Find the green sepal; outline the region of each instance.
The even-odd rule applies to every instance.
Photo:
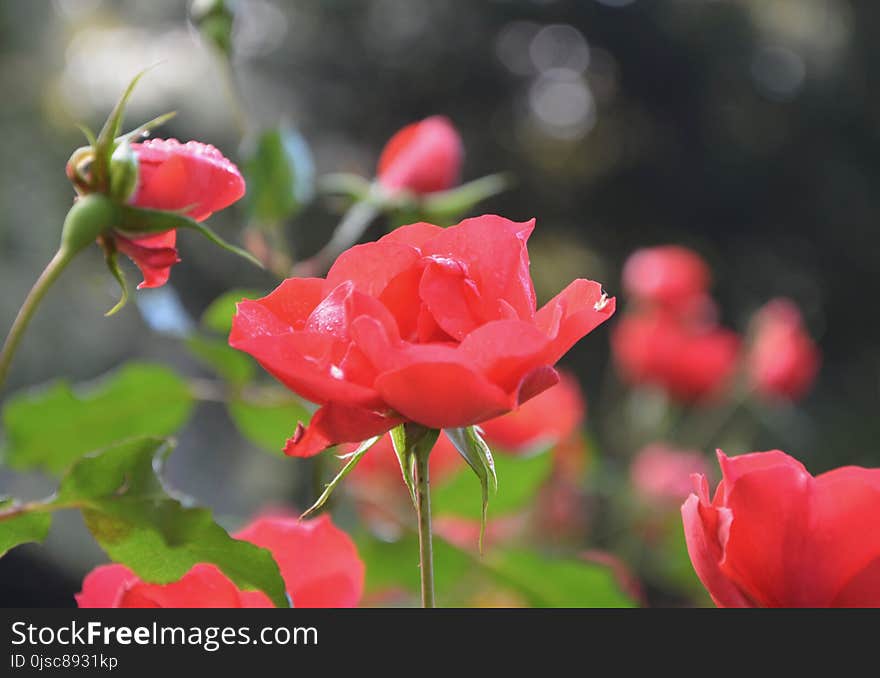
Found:
[[[227,242],[205,225],[177,212],[156,210],[125,205],[119,207],[120,218],[116,229],[125,234],[131,234],[136,236],[153,233],[159,233],[182,228],[196,230],[214,244],[249,261],[258,267],[263,268],[261,262],[251,254],[243,249]]]
[[[115,149],[111,154],[109,170],[110,186],[110,197],[119,202],[125,202],[133,195],[137,188],[139,176],[139,160],[127,139],[117,144]]]
[[[326,503],[337,486],[356,466],[365,453],[379,440],[381,436],[376,436],[365,441],[353,452],[343,458],[347,459],[347,462],[331,482],[326,485],[324,490],[320,496],[310,508],[303,513],[300,517],[302,519],[319,509]]]
[[[412,450],[407,444],[405,428],[405,424],[400,424],[392,429],[390,432],[393,448],[398,460],[404,482],[408,490],[413,505],[416,506],[416,499],[414,475],[414,464],[415,458]]]
[[[481,485],[481,523],[479,541],[479,547],[482,554],[483,542],[486,527],[489,496],[489,485],[491,480],[493,488],[497,493],[498,484],[493,457],[488,446],[475,426],[462,428],[445,429],[446,435],[477,476]]]
[[[391,430],[391,436],[392,444],[400,466],[403,479],[409,491],[412,502],[416,506],[416,496],[414,474],[414,464],[417,456],[428,455],[433,448],[440,433],[438,429],[431,429],[412,422],[399,425]]]
[[[105,260],[109,270],[119,285],[121,294],[119,301],[109,310],[105,313],[105,317],[110,317],[125,307],[129,299],[130,292],[127,280],[118,263],[118,252],[113,244],[105,245]]]
[[[127,141],[131,142],[140,137],[148,136],[151,130],[163,124],[177,115],[176,111],[171,111],[156,117],[132,130],[116,138],[117,144]]]
[[[143,70],[134,77],[118,100],[104,124],[93,145],[95,150],[94,167],[94,175],[98,188],[105,190],[109,184],[109,169],[111,156],[116,146],[116,139],[120,134],[120,130],[125,108],[137,84],[144,75],[155,66]]]

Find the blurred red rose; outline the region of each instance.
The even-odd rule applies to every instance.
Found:
[[[776,299],[765,305],[756,315],[753,322],[753,341],[748,354],[748,372],[753,389],[764,395],[792,399],[800,398],[808,392],[814,381],[819,368],[820,360],[819,350],[804,328],[801,313],[794,303],[786,299]]]
[[[446,229],[424,223],[404,226],[375,242],[356,246],[341,255],[325,278],[288,279],[265,299],[239,302],[229,340],[230,345],[254,356],[266,370],[300,395],[321,405],[307,430],[300,426],[285,448],[287,455],[310,456],[333,444],[359,441],[384,432],[407,420],[432,428],[463,427],[509,412],[559,381],[553,365],[580,339],[612,315],[615,305],[594,281],[576,280],[540,310],[536,310],[526,242],[534,226],[487,214]]]
[[[229,206],[245,194],[245,183],[237,167],[212,146],[193,141],[182,144],[175,139],[152,139],[131,145],[138,159],[139,179],[137,188],[129,203],[144,208],[172,211],[187,210],[186,215],[197,221],[204,221],[214,212]],[[160,287],[168,280],[171,266],[179,261],[176,248],[176,231],[172,231],[140,237],[116,235],[115,239],[118,249],[132,259],[145,276],[138,288]]]
[[[663,306],[670,309],[682,310],[692,308],[706,300],[706,295],[711,279],[709,267],[697,253],[684,247],[673,245],[666,245],[637,250],[629,257],[624,266],[622,276],[623,287],[626,294],[638,303]]]
[[[575,377],[565,372],[560,372],[560,382],[533,398],[510,413],[491,419],[480,424],[485,438],[490,444],[498,446],[507,452],[522,453],[552,446],[577,434],[586,414],[586,404],[579,385]]]
[[[880,470],[845,466],[812,478],[800,462],[778,450],[729,458],[718,452],[723,478],[710,501],[708,481],[702,476],[694,476],[696,490],[681,507],[688,550],[697,574],[719,607],[879,607],[880,599]]]
[[[642,498],[655,503],[681,502],[692,490],[691,476],[695,474],[709,475],[709,467],[704,457],[699,451],[681,450],[659,443],[653,443],[643,448],[636,456],[630,468],[630,479],[635,490]]]
[[[661,311],[646,311],[624,315],[612,332],[613,357],[622,378],[629,383],[652,385],[663,389],[676,399],[688,402],[711,398],[724,388],[736,370],[741,340],[734,332],[711,324],[682,322],[679,318]]]
[[[257,519],[238,533],[236,537],[270,550],[278,564],[294,607],[353,607],[357,605],[363,592],[364,566],[350,537],[333,525],[326,515],[310,521],[300,521],[294,517],[270,516]],[[271,601],[260,591],[241,591],[213,564],[197,564],[179,581],[167,584],[152,584],[144,582],[122,564],[98,566],[85,577],[82,590],[76,597],[78,606],[84,608],[129,607],[271,607]]]
[[[388,141],[380,157],[377,173],[379,183],[388,190],[406,189],[419,195],[449,189],[458,182],[463,158],[463,146],[459,134],[449,120],[442,116],[433,116],[402,128]]]

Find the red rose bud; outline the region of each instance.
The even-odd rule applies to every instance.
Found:
[[[666,245],[639,250],[633,253],[625,263],[622,276],[624,290],[633,300],[645,304],[654,304],[677,310],[687,310],[699,306],[706,297],[706,293],[711,281],[711,274],[708,266],[702,258],[692,250],[680,246]]]
[[[662,443],[653,443],[640,450],[630,468],[630,479],[633,487],[640,497],[653,504],[679,503],[690,493],[692,486],[691,476],[697,474],[709,476],[709,468],[704,456],[698,451],[680,450]]]
[[[586,404],[576,378],[569,374],[561,372],[559,382],[510,413],[487,421],[480,424],[486,441],[499,446],[506,451],[516,453],[527,452],[549,447],[567,440],[576,434],[585,417]]]
[[[433,116],[402,128],[387,143],[380,157],[377,173],[379,183],[388,190],[407,190],[417,194],[424,194],[446,190],[454,186],[459,180],[464,151],[460,136],[449,120],[442,116]]]
[[[665,312],[642,312],[625,315],[612,331],[612,354],[619,373],[626,382],[636,385],[649,385],[663,389],[673,397],[684,402],[704,400],[717,395],[730,381],[736,369],[741,339],[733,332],[713,325],[682,323],[679,318]]]
[[[205,221],[212,213],[231,205],[245,194],[245,182],[237,167],[212,146],[193,141],[182,144],[175,139],[152,139],[130,146],[139,163],[139,179],[136,191],[129,201],[132,205],[156,210],[183,211],[195,221]],[[116,240],[118,249],[129,257],[142,271],[144,278],[138,289],[162,286],[168,280],[171,266],[179,262],[176,246],[176,231],[171,231],[139,237],[117,235]]]
[[[559,381],[553,365],[580,339],[613,315],[615,304],[594,281],[577,280],[537,311],[526,244],[534,225],[488,215],[468,220],[446,229],[424,223],[401,227],[376,242],[356,246],[341,255],[325,278],[289,278],[267,297],[239,302],[229,340],[230,345],[254,356],[265,369],[296,393],[320,405],[308,428],[288,441],[287,454],[309,457],[334,444],[361,441],[380,434],[407,420],[433,429],[470,426],[510,411]]]
[[[264,517],[256,520],[237,534],[236,538],[248,541],[271,551],[279,567],[294,607],[353,607],[357,605],[363,592],[364,566],[351,539],[332,524],[326,515],[311,521],[303,521],[290,517]],[[86,576],[82,590],[75,598],[80,608],[146,607],[181,608],[219,607],[229,608],[250,607],[272,607],[269,599],[261,592],[240,590],[213,564],[197,564],[179,581],[168,584],[151,584],[142,581],[125,566],[115,564],[98,567]]]
[[[764,306],[756,315],[753,322],[753,340],[747,359],[750,381],[756,391],[766,396],[793,399],[800,398],[808,392],[814,382],[821,360],[819,350],[804,328],[802,317],[796,305],[788,299],[776,299]]]
[[[712,499],[705,476],[694,476],[695,491],[681,507],[688,552],[697,574],[719,607],[880,607],[880,531],[877,527],[880,514],[880,470],[844,466],[813,478],[799,461],[777,450],[729,458],[718,452],[723,478]]]

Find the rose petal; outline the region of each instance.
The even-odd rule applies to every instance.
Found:
[[[405,367],[380,374],[376,380],[375,385],[385,401],[394,409],[410,420],[433,428],[445,428],[466,426],[480,422],[509,410],[514,406],[513,398],[466,365],[444,362],[418,362]]]
[[[324,515],[313,520],[301,521],[295,518],[262,518],[240,531],[235,536],[271,551],[279,567],[294,607],[299,608],[332,607],[356,607],[363,593],[365,568],[350,537],[332,524],[329,516]],[[244,594],[243,600],[253,604],[253,595]]]
[[[578,278],[570,284],[561,292],[538,311],[535,317],[536,325],[548,334],[552,342],[547,359],[548,364],[553,364],[560,358],[579,340],[613,315],[615,308],[615,299],[604,297],[600,283]]]
[[[721,548],[718,542],[717,532],[706,528],[700,509],[700,498],[692,493],[682,506],[681,510],[687,547],[691,561],[699,578],[710,594],[717,607],[754,607],[751,603],[720,569]],[[709,511],[714,511],[713,507],[708,507]]]
[[[127,608],[237,608],[241,606],[238,588],[215,566],[208,564],[197,564],[178,581],[167,584],[151,584],[139,581],[130,586],[122,595],[118,607]]]
[[[294,434],[286,443],[284,453],[289,456],[304,457],[314,456],[330,446],[342,443],[357,443],[377,435],[384,433],[400,423],[402,419],[348,406],[331,401],[316,411],[307,428],[299,424]]]
[[[84,579],[81,592],[74,595],[79,608],[113,608],[119,606],[119,602],[127,586],[138,581],[137,576],[125,566],[118,564],[96,566]]]
[[[116,234],[115,239],[116,247],[133,261],[143,273],[144,280],[138,285],[138,289],[160,287],[168,281],[171,267],[180,261],[176,247],[176,230],[166,232],[140,238],[129,238]]]

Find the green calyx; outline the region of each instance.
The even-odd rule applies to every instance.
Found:
[[[116,204],[106,196],[98,193],[94,193],[82,197],[77,200],[66,216],[62,230],[61,249],[69,257],[95,242],[97,238],[113,227],[118,217]]]

